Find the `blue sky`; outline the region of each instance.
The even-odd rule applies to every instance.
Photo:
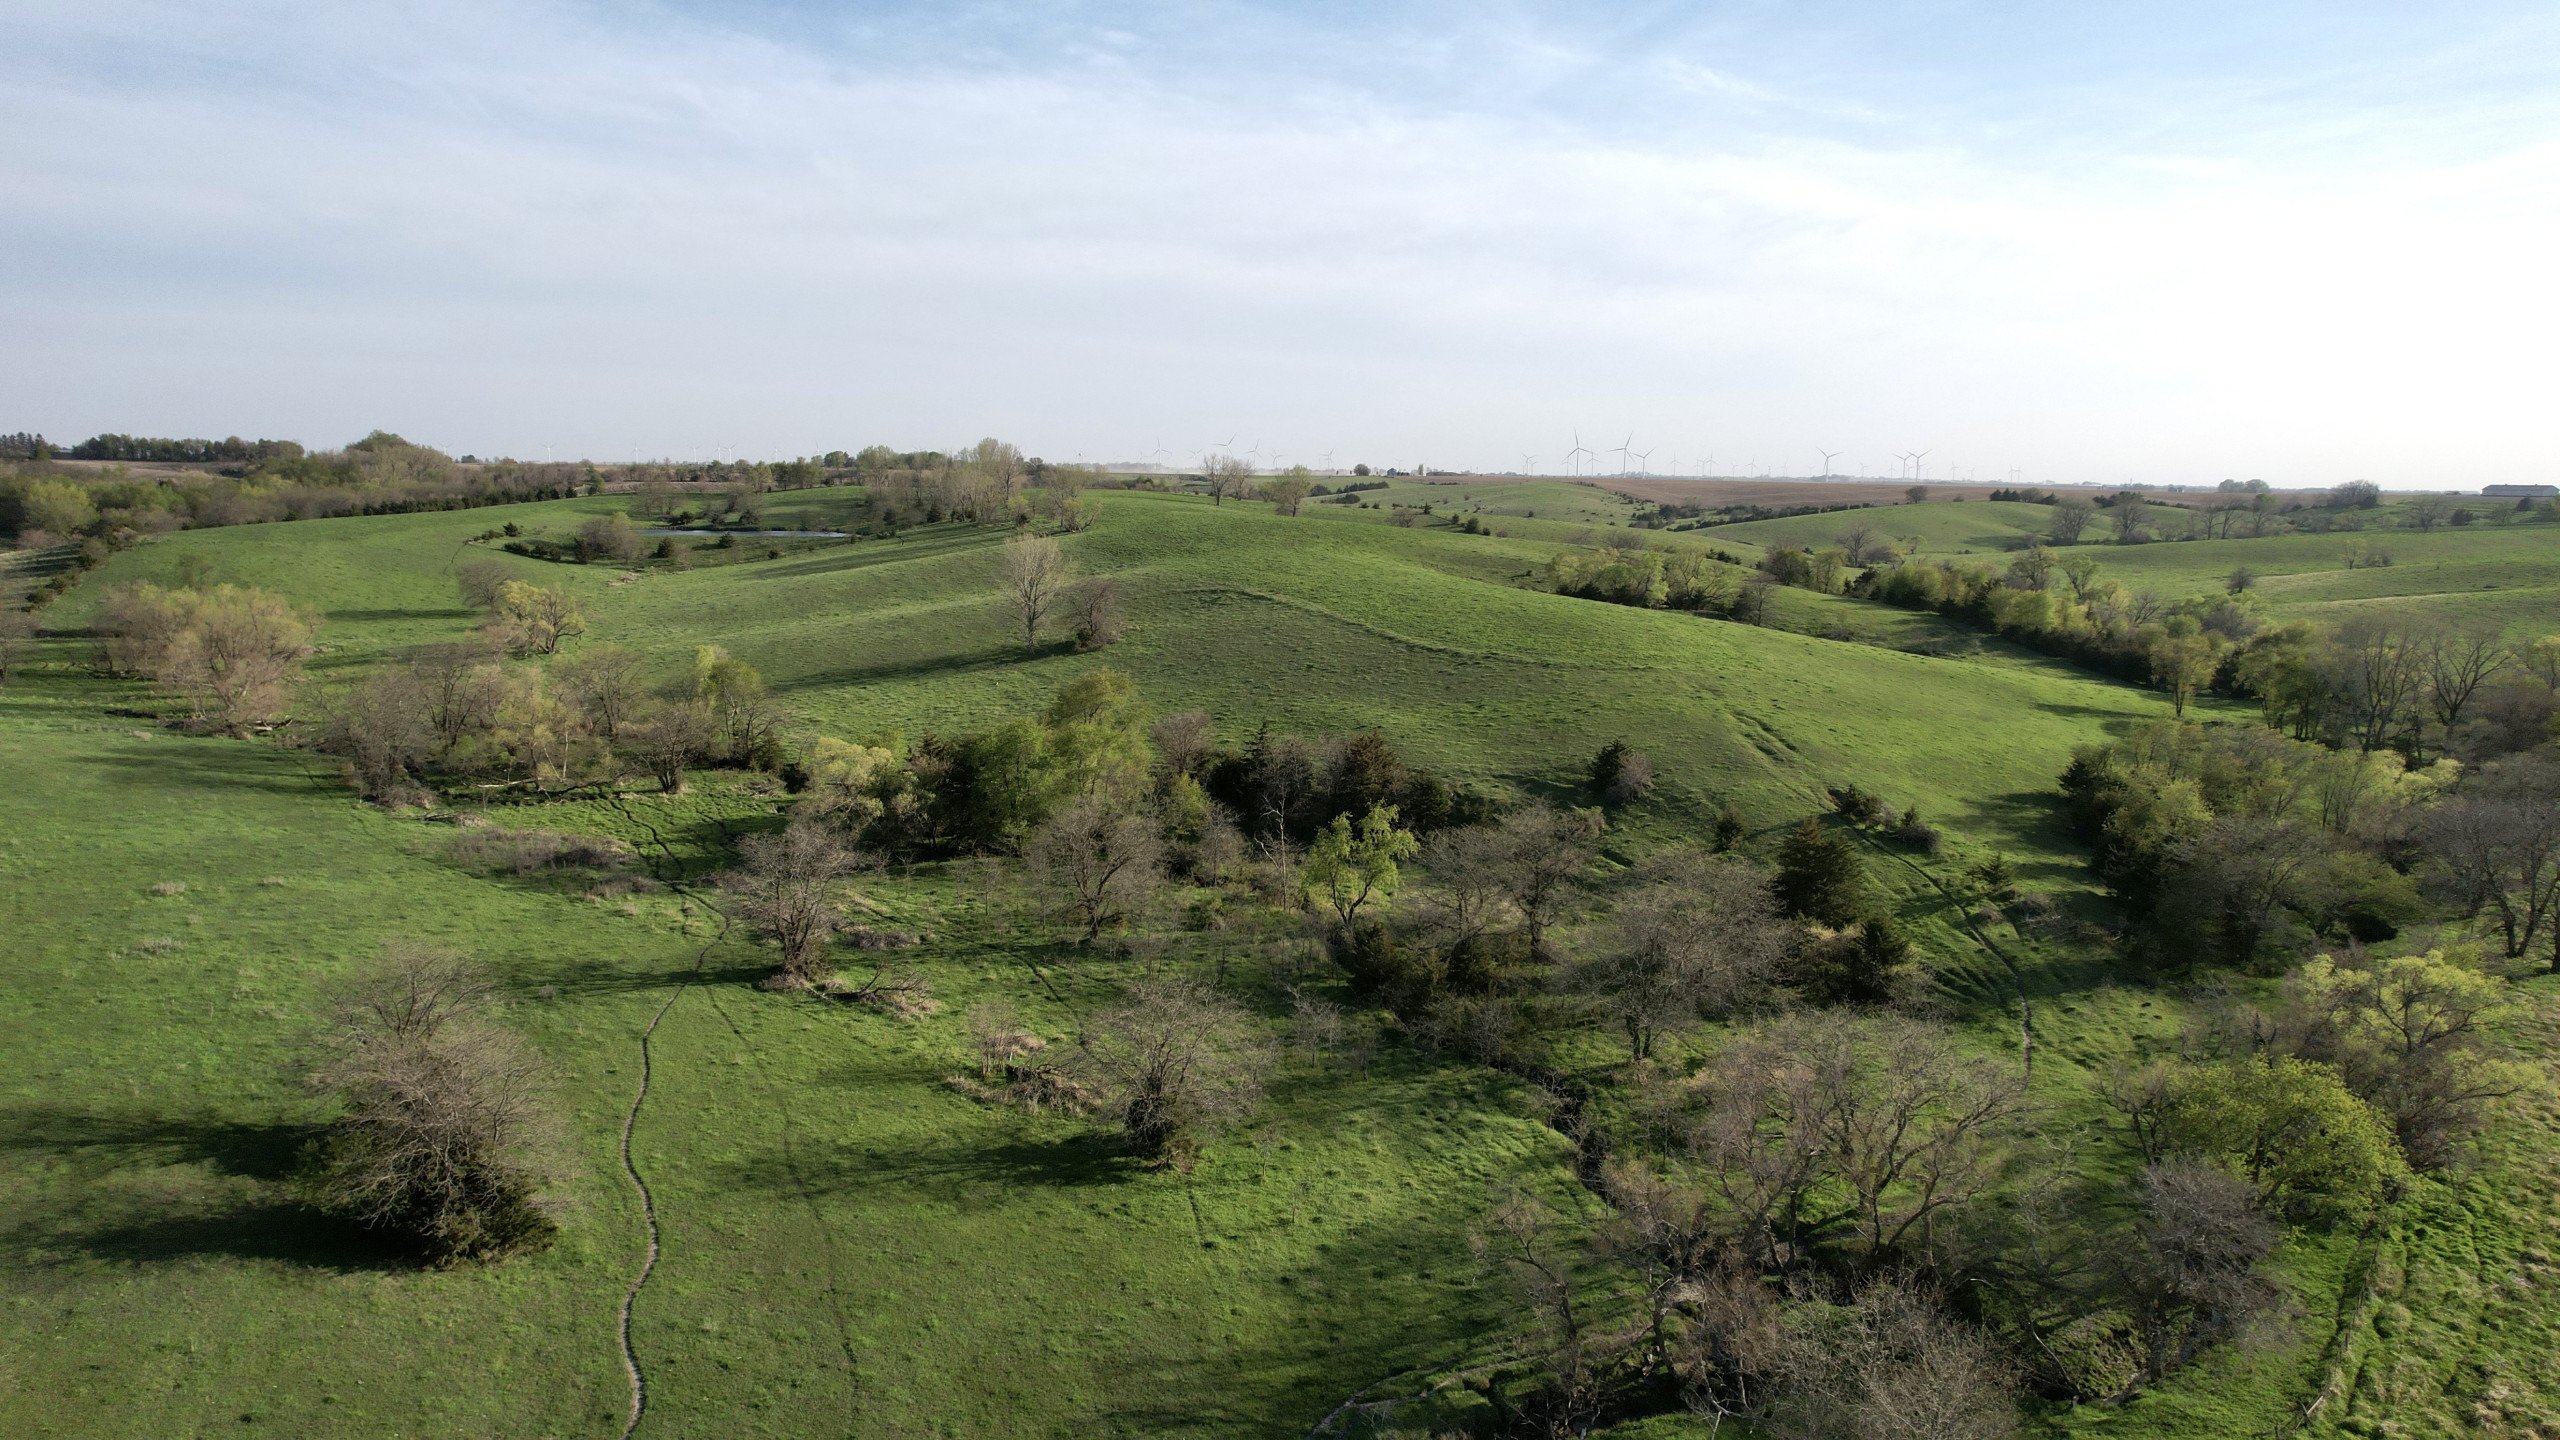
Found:
[[[1007,436],[1054,458],[1188,457],[1231,436],[1264,459],[1556,469],[1573,433],[1649,452],[1652,471],[1805,472],[1829,449],[1845,472],[1893,473],[1896,452],[1928,448],[1931,477],[2424,484],[2551,478],[2547,413],[2560,375],[2560,11],[2548,5],[1009,5],[121,4],[18,0],[0,20],[1,429],[281,435],[334,444],[378,425],[483,455],[771,454]]]

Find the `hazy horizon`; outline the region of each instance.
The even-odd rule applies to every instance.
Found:
[[[1005,437],[1057,460],[1184,462],[1221,445],[1258,462],[1563,473],[1566,446],[1632,447],[1653,474],[1838,472],[1893,478],[1899,452],[1926,449],[1932,481],[2317,486],[2363,477],[2397,489],[2545,481],[2560,189],[2560,20],[2547,6],[2157,6],[2088,15],[2020,5],[1870,4],[1824,10],[1437,6],[867,7],[853,20],[812,5],[257,6],[250,10],[37,0],[0,19],[0,170],[17,202],[0,219],[3,429],[349,440],[378,425],[461,454],[769,457]]]

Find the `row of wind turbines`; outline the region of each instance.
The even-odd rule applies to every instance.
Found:
[[[1656,449],[1637,450],[1633,446],[1634,434],[1631,430],[1619,445],[1598,451],[1583,444],[1577,428],[1563,457],[1569,476],[1582,477],[1589,463],[1592,475],[1601,473],[1596,464],[1605,454],[1618,457],[1616,477],[1637,478],[1651,475],[1650,460]],[[1266,451],[1258,438],[1241,453],[1252,469],[1283,469],[1288,455],[1275,447]],[[1933,451],[1925,449],[1893,453],[1897,462],[1896,479],[1925,480],[1925,460]],[[1214,458],[1236,459],[1234,447],[1241,430],[1221,441],[1200,446],[1198,452],[1203,467]],[[1842,478],[1833,466],[1844,452],[1811,446],[1822,462],[1817,479]],[[1324,473],[1334,473],[1334,450],[1319,451],[1312,468]],[[1176,452],[1159,441],[1148,456],[1159,468]],[[1538,454],[1522,453],[1521,474],[1538,474]],[[1700,479],[1715,474],[1715,458],[1711,452],[1697,470]],[[1667,474],[1675,477],[1685,474],[1675,450]],[[1761,474],[1756,456],[1749,459],[1740,474]]]
[[[1618,477],[1630,478],[1648,475],[1652,450],[1636,450],[1632,447],[1633,431],[1617,446],[1600,452],[1583,445],[1577,428],[1564,458],[1571,476],[1581,477],[1585,461],[1598,461],[1604,453],[1619,456]],[[1917,480],[1925,478],[1924,460],[1932,451],[1924,449],[1911,452],[1895,452],[1898,478]],[[1822,458],[1818,479],[1838,478],[1833,466],[1839,456],[1849,452],[1828,450],[1814,445],[1811,450]],[[1522,473],[1536,474],[1537,455],[1523,453]],[[1714,456],[1710,454],[1697,471],[1701,479],[1714,473]],[[1756,456],[1748,461],[1742,474],[1760,474]],[[1683,473],[1675,450],[1669,474],[1677,477]]]

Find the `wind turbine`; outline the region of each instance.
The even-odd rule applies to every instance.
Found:
[[[1840,452],[1825,451],[1816,445],[1815,450],[1823,457],[1823,466],[1820,478],[1830,478],[1832,472],[1831,468],[1832,462]]]
[[[1327,474],[1333,473],[1333,450],[1329,449],[1322,453],[1320,459]]]
[[[1583,459],[1594,454],[1580,444],[1578,428],[1573,433],[1573,445],[1566,455],[1571,475],[1580,476],[1580,465]]]
[[[1652,451],[1648,450],[1643,452],[1630,452],[1636,465],[1636,474],[1641,475],[1649,474],[1646,464]]]
[[[1531,475],[1535,474],[1535,464],[1536,458],[1533,454],[1523,453],[1522,458],[1522,474]]]
[[[1628,461],[1631,451],[1632,432],[1629,433],[1625,441],[1618,447],[1614,447],[1612,452],[1621,455],[1621,469],[1619,473],[1622,476],[1626,475]]]
[[[1916,481],[1924,479],[1924,468],[1921,463],[1930,450],[1917,451],[1912,454],[1913,470],[1912,478]]]

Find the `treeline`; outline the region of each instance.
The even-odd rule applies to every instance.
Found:
[[[1660,608],[1719,615],[1753,624],[1766,618],[1769,586],[1779,583],[1775,575],[1742,567],[1737,558],[1722,551],[1705,552],[1686,547],[1656,548],[1628,536],[1624,541],[1593,549],[1560,551],[1545,566],[1544,579],[1558,594],[1644,608]]]
[[[73,459],[103,461],[204,463],[216,462],[256,462],[277,459],[299,459],[305,454],[305,447],[295,441],[263,439],[253,441],[234,436],[222,440],[149,437],[108,433],[94,436],[71,447],[66,454]],[[22,458],[44,458],[31,455]]]

